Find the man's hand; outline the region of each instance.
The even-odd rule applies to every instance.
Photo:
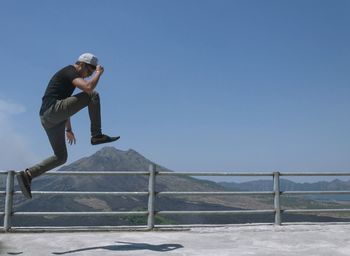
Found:
[[[76,139],[74,133],[71,131],[66,131],[67,140],[70,145],[74,144],[72,143],[76,144]]]
[[[99,64],[96,68],[96,73],[100,73],[98,74],[102,75],[104,71],[104,67],[100,65]]]
[[[95,88],[96,87],[99,80],[104,71],[104,70],[103,66],[99,65],[96,67],[95,74],[91,80],[86,80],[81,77],[75,78],[72,82],[73,85],[78,88],[87,93],[91,93]]]

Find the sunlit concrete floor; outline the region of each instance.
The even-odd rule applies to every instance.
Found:
[[[185,230],[169,231],[135,231],[131,232],[125,231],[101,232],[62,232],[40,233],[0,233],[0,255],[7,255],[99,255],[208,255],[225,255],[229,256],[244,255],[253,255],[266,256],[276,255],[341,256],[350,255],[350,224],[292,224],[280,226],[266,225],[240,225],[220,227],[193,228]]]

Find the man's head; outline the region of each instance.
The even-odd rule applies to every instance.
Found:
[[[80,55],[76,63],[80,68],[83,73],[83,77],[86,77],[91,76],[96,69],[96,67],[98,64],[98,58],[94,55],[90,53],[85,53],[81,55]]]
[[[96,67],[98,64],[98,58],[94,55],[90,53],[85,53],[81,55],[80,55],[78,59],[79,62],[81,62],[94,66],[96,69]]]

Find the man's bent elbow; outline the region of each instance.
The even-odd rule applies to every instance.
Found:
[[[87,86],[83,88],[80,88],[82,91],[88,94],[90,94],[95,90],[91,87]]]
[[[85,89],[83,91],[88,94],[90,95],[93,91],[93,89],[89,88]]]

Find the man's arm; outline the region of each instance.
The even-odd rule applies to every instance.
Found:
[[[77,78],[72,81],[73,85],[77,87],[83,91],[87,93],[91,93],[95,88],[96,87],[101,75],[103,74],[104,70],[104,68],[100,65],[98,65],[96,69],[94,77],[91,80],[87,81],[82,78]]]
[[[69,117],[66,122],[66,129],[67,133],[68,131],[72,131],[71,122]]]

